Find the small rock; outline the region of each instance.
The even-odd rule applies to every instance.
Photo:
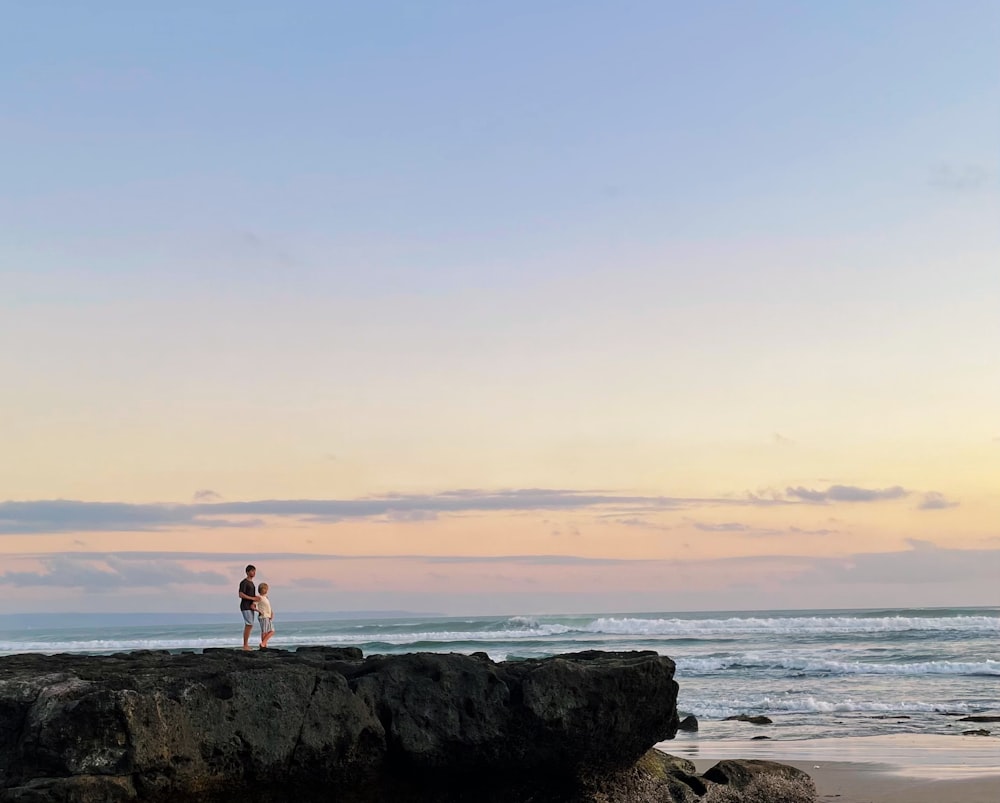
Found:
[[[744,714],[727,717],[723,721],[737,721],[746,722],[757,725],[772,724],[772,720],[766,716],[760,715],[752,716]]]

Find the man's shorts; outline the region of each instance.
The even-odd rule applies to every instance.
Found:
[[[272,620],[268,618],[262,616],[258,618],[260,626],[261,636],[274,631]]]
[[[254,610],[242,610],[243,619],[246,625],[251,626],[253,625],[254,617]]]

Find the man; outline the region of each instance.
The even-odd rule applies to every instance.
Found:
[[[257,594],[253,579],[256,573],[256,568],[252,565],[246,565],[246,578],[239,583],[240,608],[244,621],[243,644],[243,650],[249,651],[249,637],[253,628],[255,604],[261,599]]]

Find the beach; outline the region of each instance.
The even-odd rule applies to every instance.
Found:
[[[873,765],[842,762],[834,762],[818,769],[796,763],[792,764],[810,773],[817,786],[817,799],[822,802],[835,800],[839,803],[996,803],[1000,798],[1000,774],[984,776],[937,778],[915,777],[904,771],[896,772],[883,771]]]
[[[658,745],[661,750],[693,760],[699,772],[703,772],[720,760],[731,758],[752,758],[776,761],[794,766],[808,773],[817,785],[817,801],[844,803],[997,803],[1000,799],[1000,741],[996,736],[984,737],[903,735],[790,741],[707,742],[699,745],[695,739],[676,740]]]

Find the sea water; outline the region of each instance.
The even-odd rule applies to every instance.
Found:
[[[930,609],[833,610],[458,617],[397,615],[366,619],[282,616],[272,646],[292,650],[304,645],[357,646],[368,654],[422,651],[470,653],[481,650],[497,661],[544,657],[582,650],[652,650],[675,660],[680,714],[694,714],[700,722],[699,739],[744,740],[759,734],[782,740],[897,734],[955,734],[982,727],[1000,732],[1000,725],[963,722],[961,717],[984,713],[1000,714],[1000,608],[936,608]],[[170,617],[109,616],[42,624],[40,618],[8,616],[0,624],[0,655],[25,652],[98,654],[143,649],[195,651],[210,647],[240,647],[243,623],[237,612],[226,622],[200,617],[186,623]],[[725,719],[742,714],[767,716],[774,722],[764,727]]]

